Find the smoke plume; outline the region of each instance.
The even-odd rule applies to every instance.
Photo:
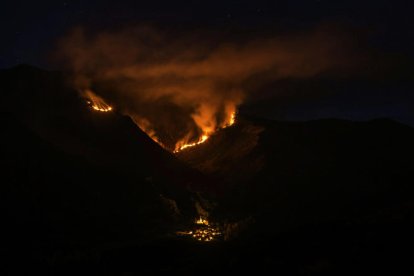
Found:
[[[247,96],[251,96],[262,84],[282,78],[307,78],[326,72],[349,70],[351,54],[348,37],[325,29],[319,29],[308,33],[260,38],[254,37],[235,39],[217,38],[212,35],[176,34],[147,27],[140,27],[127,30],[89,33],[79,28],[74,30],[59,42],[59,56],[74,74],[75,86],[82,91],[92,91],[103,98],[118,110],[132,117],[134,121],[152,137],[169,149],[175,150],[180,144],[197,141],[203,135],[209,135],[217,129],[226,125],[237,108]]]

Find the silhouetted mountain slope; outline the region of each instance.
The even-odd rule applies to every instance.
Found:
[[[385,119],[362,122],[354,122],[334,119],[303,122],[276,122],[238,115],[236,124],[214,134],[207,142],[179,153],[178,159],[155,143],[128,118],[115,112],[102,113],[93,111],[77,94],[62,73],[45,71],[27,66],[0,71],[0,121],[3,131],[0,137],[0,164],[2,179],[0,187],[0,211],[4,231],[1,250],[8,272],[43,270],[51,274],[115,274],[183,273],[194,274],[200,272],[275,272],[283,275],[302,274],[349,274],[364,268],[369,272],[400,268],[411,268],[412,255],[404,253],[414,245],[412,236],[414,207],[413,177],[414,167],[414,129]],[[220,223],[226,242],[199,243],[195,240],[178,238],[173,234],[178,226],[185,226],[197,216],[195,201],[210,207],[210,220]]]
[[[155,143],[128,118],[115,112],[107,113],[93,112],[67,83],[66,79],[62,73],[45,71],[27,66],[0,71],[1,120],[3,132],[1,139],[2,197],[2,214],[9,226],[9,242],[11,247],[20,240],[22,245],[46,243],[52,246],[72,244],[101,244],[124,241],[131,242],[147,241],[171,233],[178,223],[192,221],[196,214],[192,193],[187,190],[203,183],[202,174],[189,168]],[[27,229],[31,229],[30,233],[25,233]]]
[[[340,120],[324,120],[304,122],[278,122],[240,117],[236,125],[219,132],[206,143],[195,149],[190,149],[179,154],[180,159],[225,183],[219,200],[221,208],[218,213],[242,218],[252,216],[259,231],[273,233],[304,224],[353,216],[359,216],[359,212],[393,206],[412,200],[413,196],[414,148],[414,129],[387,119],[365,122],[355,122]]]
[[[154,142],[128,118],[114,112],[102,113],[91,110],[68,83],[67,77],[58,72],[50,72],[27,66],[20,66],[0,73],[0,82],[2,111],[11,113],[39,136],[64,151],[73,154],[77,154],[95,163],[137,174],[142,178],[163,178],[175,185],[186,186],[189,182],[193,182],[191,178],[199,175],[184,165],[171,154]]]
[[[6,114],[2,114],[1,122],[4,133],[1,138],[2,151],[1,166],[3,171],[2,194],[3,198],[2,203],[5,217],[10,220],[7,224],[10,228],[23,234],[15,238],[33,242],[52,242],[56,244],[91,242],[101,242],[106,239],[121,240],[125,238],[138,240],[142,239],[141,235],[153,235],[156,228],[159,235],[162,226],[168,226],[168,210],[161,202],[157,188],[150,183],[138,182],[134,179],[130,179],[117,170],[109,170],[105,167],[93,165],[86,160],[74,155],[66,154],[49,143],[41,139],[14,119]],[[166,222],[159,224],[161,219]]]

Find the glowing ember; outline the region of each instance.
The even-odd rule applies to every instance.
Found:
[[[103,112],[108,112],[112,110],[112,107],[110,106],[103,106],[99,105],[91,104],[91,107],[95,110]]]
[[[177,235],[182,236],[189,236],[197,240],[197,241],[208,242],[212,241],[216,239],[223,234],[221,232],[219,228],[220,227],[216,227],[210,224],[208,220],[200,217],[200,218],[195,220],[195,224],[197,225],[197,228],[193,230],[187,231],[180,231],[176,232]]]
[[[99,96],[94,93],[90,90],[86,90],[83,92],[84,96],[89,100],[87,102],[91,107],[94,110],[102,112],[107,112],[112,111],[113,108],[109,105]]]

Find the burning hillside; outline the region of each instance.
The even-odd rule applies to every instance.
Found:
[[[269,257],[290,255],[297,258],[297,252],[310,252],[312,264],[315,251],[323,261],[333,248],[338,248],[336,263],[359,250],[367,253],[357,260],[362,263],[372,258],[374,266],[384,254],[375,250],[384,245],[384,237],[389,237],[389,252],[404,254],[408,250],[395,250],[395,237],[399,237],[398,243],[410,247],[412,234],[412,181],[413,129],[385,120],[361,123],[330,120],[301,123],[274,122],[250,118],[232,112],[216,126],[207,141],[195,150],[182,150],[177,156],[182,162],[157,146],[125,116],[118,114],[120,104],[99,86],[83,91],[84,102],[89,101],[90,113],[71,88],[67,89],[59,75],[21,67],[0,73],[3,102],[20,104],[18,109],[10,103],[8,113],[3,115],[5,130],[3,146],[4,182],[2,194],[6,195],[2,209],[8,225],[5,246],[16,258],[16,264],[52,261],[58,265],[49,269],[76,267],[83,263],[87,269],[99,264],[104,267],[134,269],[148,266],[151,270],[181,272],[197,263],[193,274],[209,265],[221,271],[236,259],[240,265],[251,262],[255,269],[269,259],[260,252],[273,252]],[[209,217],[193,205],[195,197],[212,210]],[[291,261],[276,259],[274,267],[285,262],[291,272]],[[315,237],[328,245],[314,244]],[[193,135],[195,139],[204,133],[200,130]],[[346,259],[340,269],[350,264]],[[104,113],[98,109],[118,111]],[[177,269],[171,267],[173,262],[179,264]],[[344,252],[342,244],[349,245]]]
[[[97,111],[103,112],[107,112],[112,111],[112,107],[105,102],[102,98],[94,93],[90,90],[86,90],[82,92],[81,92],[87,100],[87,102],[90,106],[93,109]]]
[[[199,145],[207,141],[212,134],[213,134],[215,130],[214,131],[208,132],[203,133],[203,134],[199,139],[198,141],[194,142],[189,142],[185,140],[181,141],[179,141],[176,145],[176,149],[175,147],[174,153],[176,153],[186,149],[189,148]],[[232,112],[230,115],[229,120],[221,127],[219,128],[225,128],[230,126],[234,124],[235,122],[236,112]]]
[[[203,143],[218,129],[233,125],[237,107],[259,90],[264,84],[284,78],[309,78],[327,71],[346,70],[353,65],[347,57],[348,50],[338,46],[343,39],[349,42],[347,37],[328,30],[319,30],[299,35],[259,38],[246,37],[236,41],[226,40],[218,41],[213,37],[204,36],[194,37],[185,34],[173,35],[148,27],[93,34],[77,29],[61,41],[58,55],[72,72],[75,87],[82,91],[95,91],[86,93],[95,110],[106,112],[112,110],[102,99],[115,105],[119,112],[128,116],[155,141],[168,150],[176,152]]]
[[[188,148],[194,147],[207,141],[212,134],[219,129],[229,127],[235,123],[236,113],[237,112],[233,111],[224,122],[222,125],[214,129],[210,129],[202,130],[202,134],[200,138],[193,143],[188,136],[181,140],[177,142],[173,151],[175,153],[177,153]],[[113,110],[111,106],[107,104],[103,98],[97,95],[93,92],[88,89],[80,93],[85,97],[87,103],[93,110],[101,112],[109,112]],[[156,135],[156,134],[152,129],[148,120],[142,119],[135,119],[134,122],[153,140],[160,145],[165,148],[164,144],[161,141]]]

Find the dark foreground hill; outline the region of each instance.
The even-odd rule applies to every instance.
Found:
[[[247,272],[264,274],[272,272],[287,275],[371,273],[389,269],[390,274],[403,270],[412,271],[414,195],[412,186],[414,167],[413,129],[389,120],[376,120],[368,122],[354,122],[338,120],[324,120],[308,122],[277,122],[239,116],[236,124],[217,133],[204,144],[180,153],[177,158],[157,145],[127,118],[115,112],[101,113],[92,111],[69,85],[64,74],[23,66],[0,72],[1,112],[1,217],[4,231],[1,250],[5,274],[75,274],[130,274],[172,273],[193,274],[203,272],[228,273]],[[221,224],[225,241],[205,243],[175,237],[174,230],[194,220],[197,202],[210,212],[210,219]]]
[[[222,183],[221,193],[216,197],[219,206],[215,211],[216,216],[228,221],[227,228],[235,245],[243,244],[235,266],[245,267],[254,270],[271,270],[291,274],[290,266],[303,265],[292,274],[346,273],[356,269],[402,271],[411,270],[408,265],[413,254],[407,253],[414,244],[411,232],[414,228],[414,144],[414,129],[391,120],[381,119],[365,122],[354,122],[334,119],[303,122],[277,122],[239,116],[238,122],[232,127],[222,130],[200,147],[181,152],[179,158]],[[280,267],[273,267],[275,263]]]
[[[305,122],[279,122],[241,117],[235,125],[219,132],[206,143],[196,148],[181,152],[179,158],[201,171],[223,183],[221,193],[217,198],[221,205],[220,214],[230,212],[232,216],[242,218],[253,216],[257,224],[261,221],[260,231],[272,233],[276,230],[283,231],[287,228],[323,220],[338,219],[341,215],[345,216],[354,211],[359,212],[364,208],[380,208],[380,206],[389,206],[413,199],[414,145],[414,129],[391,120],[381,119],[365,122],[355,122],[331,119]]]
[[[159,239],[172,234],[178,225],[192,221],[197,215],[194,205],[197,198],[192,191],[203,183],[203,175],[185,165],[154,142],[128,118],[115,112],[103,113],[93,111],[68,84],[66,76],[58,72],[49,72],[27,66],[22,66],[0,72],[1,112],[0,119],[2,128],[1,143],[1,215],[5,233],[2,240],[6,260],[43,260],[58,250],[66,251],[70,248],[99,248],[141,243]]]

